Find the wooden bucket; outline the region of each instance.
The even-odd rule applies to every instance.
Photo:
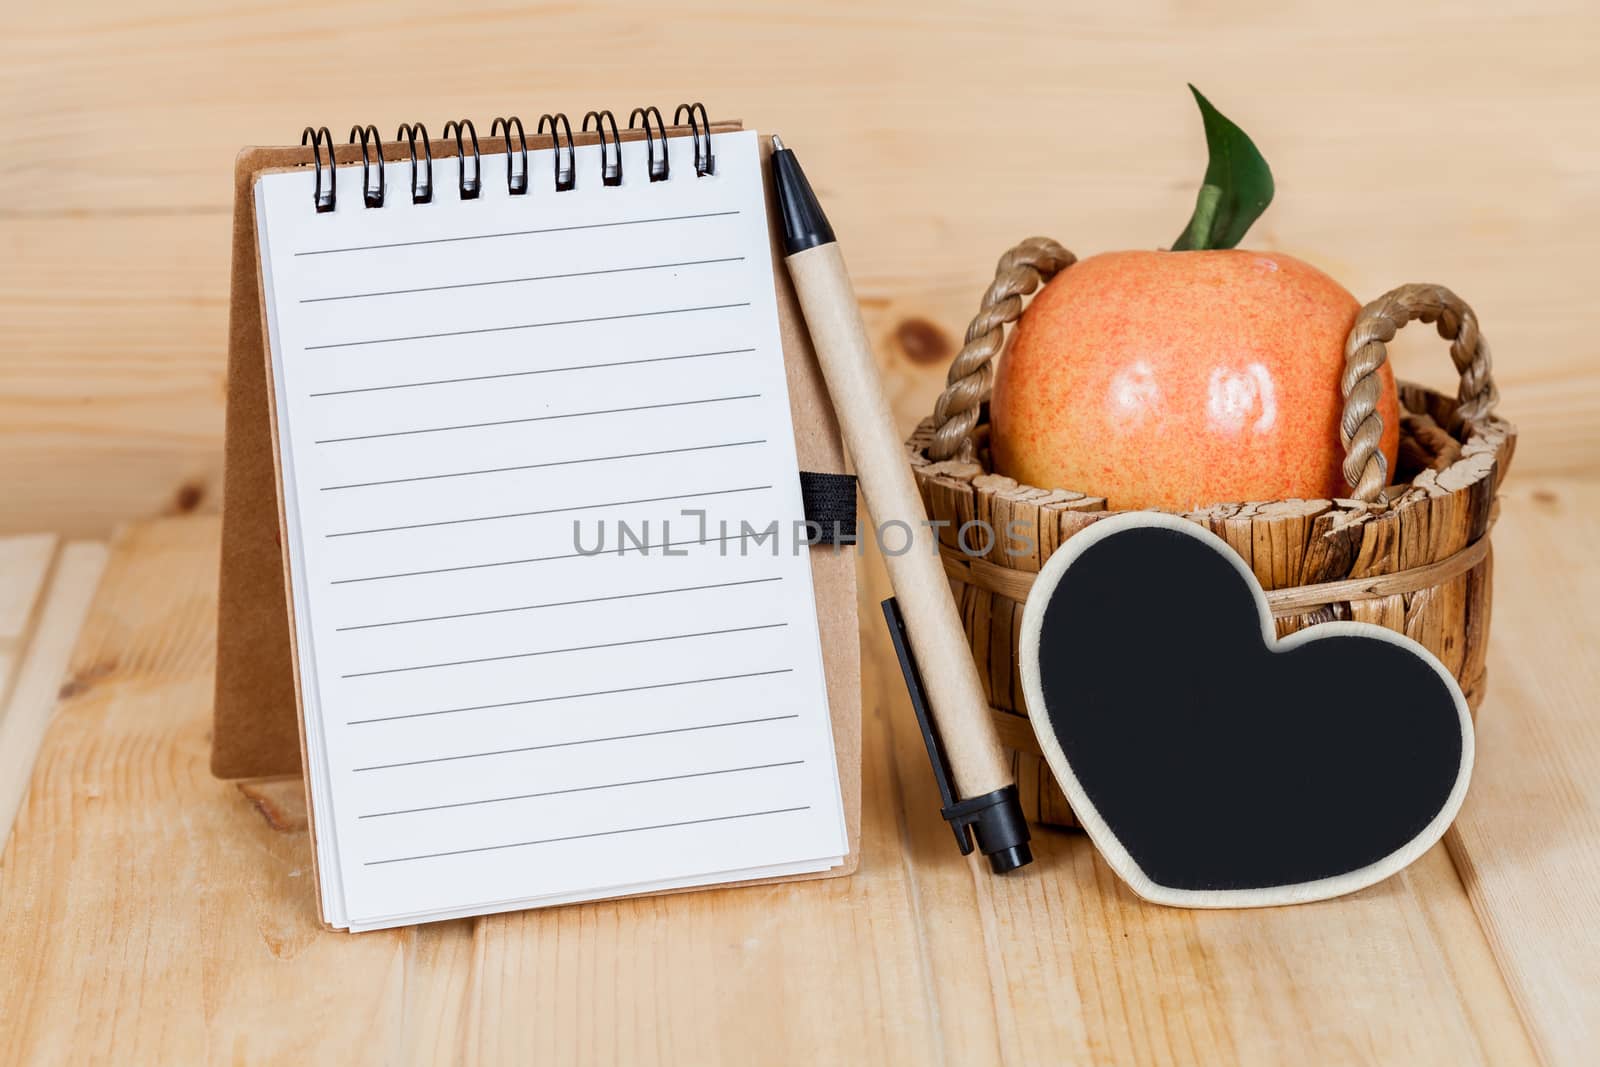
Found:
[[[1492,413],[1497,397],[1490,373],[1489,353],[1471,309],[1444,287],[1408,284],[1363,307],[1347,341],[1342,437],[1350,498],[1218,504],[1183,516],[1209,528],[1237,551],[1265,587],[1280,636],[1337,618],[1372,622],[1409,635],[1433,652],[1459,680],[1474,716],[1483,697],[1491,599],[1490,529],[1497,511],[1496,492],[1513,456],[1515,428]],[[1055,827],[1078,825],[1041,754],[1026,713],[1016,654],[1023,607],[1036,572],[1063,541],[1110,512],[1104,499],[1063,488],[1036,488],[990,472],[987,398],[1006,326],[1020,318],[1024,297],[1075,259],[1053,241],[1034,238],[1003,256],[934,412],[906,442],[917,483],[939,534],[940,550],[1002,741],[1010,751],[1028,818]],[[1435,322],[1461,377],[1455,399],[1406,382],[1399,385],[1402,419],[1399,467],[1392,485],[1378,443],[1377,370],[1387,358],[1385,345],[1406,322]],[[1026,556],[1011,555],[1027,538],[1008,538],[1004,531],[1027,531],[1037,549]]]

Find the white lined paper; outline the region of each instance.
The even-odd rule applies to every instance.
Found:
[[[597,150],[578,150],[576,190],[555,193],[533,151],[529,194],[507,194],[503,156],[485,156],[481,199],[457,201],[453,160],[435,162],[435,203],[412,205],[398,181],[381,209],[346,193],[333,213],[314,213],[309,170],[264,176],[256,187],[323,909],[331,924],[358,929],[672,887],[829,868],[847,852],[807,554],[739,539],[740,524],[789,532],[802,515],[755,134],[716,135],[717,174],[695,177],[689,140],[672,138],[673,179],[648,183],[644,144],[624,144],[624,186],[601,185]],[[650,551],[614,552],[619,521]],[[592,555],[600,522],[612,536],[609,553]],[[359,188],[360,167],[344,167],[341,186]]]

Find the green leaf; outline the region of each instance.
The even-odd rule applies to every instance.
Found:
[[[1191,219],[1183,232],[1172,246],[1172,250],[1226,249],[1236,247],[1254,221],[1263,213],[1273,198],[1274,184],[1270,169],[1251,139],[1236,125],[1215,109],[1191,83],[1190,88],[1202,114],[1209,153],[1209,162]]]

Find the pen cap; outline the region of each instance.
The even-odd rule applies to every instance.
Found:
[[[775,138],[772,162],[777,202],[783,226],[784,253],[788,256],[835,241],[834,232],[792,150],[782,147],[782,142]]]

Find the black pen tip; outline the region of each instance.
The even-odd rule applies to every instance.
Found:
[[[772,168],[777,200],[783,227],[784,253],[788,256],[835,241],[835,235],[793,151],[785,147],[779,137],[773,136]]]

